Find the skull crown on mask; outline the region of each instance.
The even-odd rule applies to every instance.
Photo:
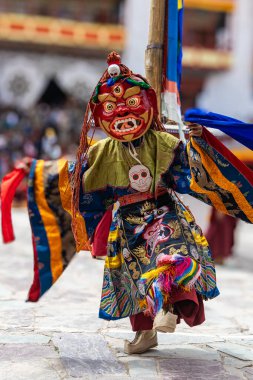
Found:
[[[117,64],[113,64],[108,67],[108,72],[110,76],[110,77],[114,78],[112,77],[116,77],[120,75],[120,68]]]

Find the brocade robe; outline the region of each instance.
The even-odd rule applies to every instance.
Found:
[[[191,195],[227,214],[238,217],[247,222],[253,223],[253,208],[252,173],[215,138],[205,129],[202,138],[193,138],[187,145],[187,149],[175,138],[168,133],[149,130],[136,148],[140,160],[149,170],[152,177],[152,183],[148,193],[139,193],[130,186],[128,175],[130,167],[136,163],[121,143],[109,138],[100,141],[90,148],[87,161],[83,167],[78,220],[78,241],[74,241],[71,229],[71,186],[70,175],[75,165],[64,160],[49,162],[33,160],[28,181],[28,203],[34,246],[34,280],[28,296],[28,300],[35,301],[47,291],[61,274],[77,251],[83,248],[88,241],[92,241],[98,225],[108,208],[112,206],[112,221],[108,238],[100,311],[99,316],[106,319],[117,319],[139,313],[152,305],[157,310],[163,306],[156,282],[158,272],[163,275],[161,263],[165,263],[174,270],[173,284],[182,288],[193,288],[206,299],[216,297],[219,293],[216,284],[215,271],[208,244],[189,209],[178,199],[176,192]],[[8,185],[11,181],[9,176],[2,184],[3,206],[8,196]],[[3,226],[3,231],[10,231],[9,218],[5,218],[7,225]],[[177,271],[174,263],[179,263],[182,270]]]

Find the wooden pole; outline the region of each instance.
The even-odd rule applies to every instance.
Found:
[[[161,111],[161,101],[162,79],[163,50],[164,34],[165,5],[165,0],[151,0],[150,13],[150,21],[149,28],[148,45],[146,50],[145,59],[145,64],[146,76],[148,80],[152,86],[155,90],[157,95],[158,105],[158,110]]]

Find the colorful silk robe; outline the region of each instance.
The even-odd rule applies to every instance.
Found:
[[[172,189],[182,193],[190,193],[190,170],[184,147],[174,137],[164,132],[149,131],[136,149],[143,165],[149,168],[153,181],[149,196],[136,193],[129,185],[128,172],[130,166],[135,164],[123,149],[122,144],[109,138],[92,147],[87,164],[88,169],[83,174],[83,189],[80,201],[80,211],[84,218],[89,236],[93,235],[97,223],[109,205],[114,204],[113,213],[113,219],[108,240],[108,249],[105,267],[100,312],[100,317],[107,319],[116,319],[136,314],[145,309],[156,300],[150,281],[144,284],[141,280],[142,276],[156,268],[158,258],[162,255],[178,255],[179,257],[190,258],[190,262],[176,283],[180,287],[180,281],[186,281],[185,286],[193,277],[196,289],[206,298],[212,298],[218,294],[215,281],[215,271],[206,240],[191,214],[173,193]],[[160,308],[153,307],[154,311]]]
[[[161,286],[161,276],[166,277],[166,281],[172,281],[175,286],[192,287],[205,298],[213,298],[219,294],[216,284],[214,267],[208,244],[190,211],[179,201],[175,192],[189,194],[226,213],[238,217],[247,222],[253,223],[253,210],[252,173],[206,130],[201,138],[195,138],[187,145],[187,151],[179,141],[168,133],[149,130],[136,147],[141,163],[149,168],[153,180],[149,194],[139,194],[129,186],[128,172],[130,167],[135,164],[124,145],[117,141],[109,138],[100,141],[90,149],[87,162],[83,168],[80,196],[79,233],[77,250],[84,248],[88,240],[92,240],[98,224],[109,206],[113,206],[113,217],[108,238],[108,249],[105,267],[100,312],[100,317],[107,319],[116,319],[135,314],[150,307],[156,311],[161,308],[165,291]],[[56,281],[75,253],[74,241],[71,229],[70,203],[71,199],[70,173],[75,165],[61,160],[56,162],[33,161],[29,177],[28,198],[29,209],[34,245],[34,281],[29,294],[29,300],[37,300]]]

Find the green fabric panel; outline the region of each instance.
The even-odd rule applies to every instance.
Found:
[[[89,169],[84,173],[84,191],[89,192],[100,189],[106,188],[107,185],[117,187],[127,187],[129,184],[128,174],[130,167],[139,164],[130,155],[127,148],[120,142],[111,138],[107,138],[100,141],[91,147],[89,151],[88,158]],[[150,192],[154,192],[160,179],[161,174],[165,172],[172,163],[174,156],[174,151],[179,144],[179,140],[167,132],[161,132],[150,130],[145,134],[142,144],[137,149],[138,157],[142,164],[149,168],[153,180]]]
[[[169,168],[173,161],[175,154],[175,150],[178,146],[180,142],[177,138],[167,132],[163,132],[155,131],[150,130],[150,135],[147,136],[147,140],[149,147],[150,153],[153,149],[154,153],[154,158],[155,168],[153,176],[153,180],[151,188],[151,192],[155,192],[159,183],[161,175]]]

